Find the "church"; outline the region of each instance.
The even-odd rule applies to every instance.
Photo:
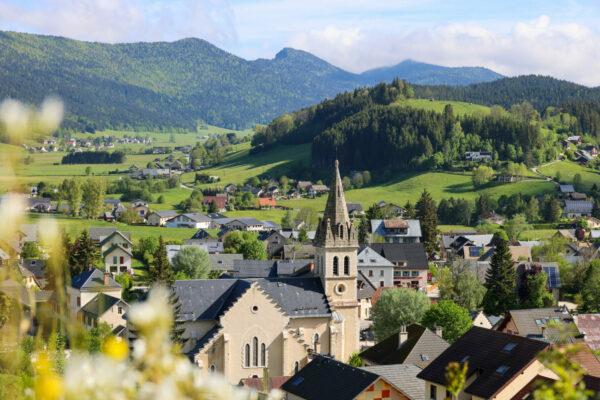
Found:
[[[182,304],[178,319],[185,329],[184,336],[189,338],[183,350],[204,373],[216,372],[222,374],[234,385],[244,378],[263,377],[263,369],[267,369],[270,376],[291,376],[309,362],[313,354],[327,354],[344,363],[359,347],[359,328],[357,290],[357,232],[348,214],[337,160],[323,218],[319,220],[314,242],[316,250],[314,266],[310,275],[301,277],[195,280],[175,281],[174,288]]]

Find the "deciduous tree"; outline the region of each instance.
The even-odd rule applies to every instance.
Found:
[[[182,249],[172,258],[173,271],[175,274],[182,273],[188,279],[207,279],[210,269],[210,263],[208,253],[196,246],[189,246]]]
[[[419,322],[430,305],[430,299],[423,293],[418,291],[407,289],[391,289],[384,290],[377,300],[372,310],[373,328],[376,340],[380,341],[399,331],[402,325],[407,325]]]
[[[422,324],[430,329],[435,330],[436,325],[442,327],[442,337],[451,344],[472,327],[472,322],[468,310],[458,305],[451,300],[443,300],[426,310],[421,321]]]

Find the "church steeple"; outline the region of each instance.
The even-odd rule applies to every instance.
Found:
[[[358,246],[356,230],[352,222],[349,218],[343,188],[342,182],[339,171],[339,163],[336,159],[335,166],[325,210],[323,218],[319,220],[315,237],[315,245],[323,247],[351,247]]]

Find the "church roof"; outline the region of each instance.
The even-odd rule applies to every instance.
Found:
[[[175,281],[174,288],[182,304],[178,320],[189,321],[211,320],[217,321],[250,287],[255,281],[269,296],[273,298],[290,317],[307,317],[330,316],[331,311],[320,279],[315,277],[301,278],[284,278],[232,279],[190,280]]]

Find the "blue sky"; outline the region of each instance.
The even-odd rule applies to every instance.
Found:
[[[395,64],[407,58],[449,66],[484,66],[509,76],[532,73],[550,75],[592,86],[600,85],[600,3],[596,0],[496,1],[382,0],[63,0],[0,0],[0,29],[67,36],[75,39],[113,42],[175,40],[186,37],[197,37],[205,39],[224,49],[247,59],[270,58],[285,46],[306,50],[344,69],[357,72],[376,67]]]

